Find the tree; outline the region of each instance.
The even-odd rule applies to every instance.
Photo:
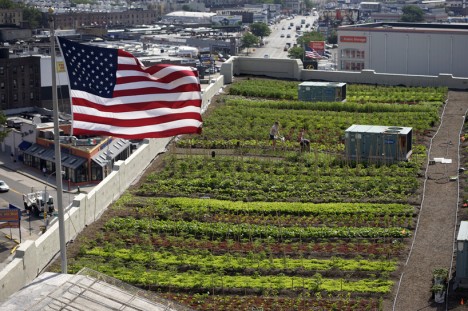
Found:
[[[13,1],[7,0],[0,0],[0,9],[11,9],[16,7],[15,3],[11,2]]]
[[[419,7],[414,5],[407,5],[402,8],[402,10],[403,14],[400,20],[400,21],[405,22],[423,22],[424,20],[424,14],[423,10]]]
[[[293,47],[288,50],[288,58],[295,59],[299,59],[303,60],[304,56],[304,52],[305,52],[303,47],[297,46],[295,47]]]
[[[325,41],[325,39],[323,35],[319,32],[313,31],[311,32],[305,32],[302,36],[297,39],[298,44],[302,46],[307,43],[311,42],[312,41]]]
[[[258,37],[249,32],[246,32],[241,39],[241,41],[242,47],[247,48],[247,55],[249,51],[248,49],[253,46],[259,43],[259,41]]]
[[[262,22],[255,22],[257,23],[252,23],[250,26],[251,33],[258,37],[260,37],[262,38],[270,35],[271,34],[271,30],[268,26],[268,25]]]
[[[23,8],[23,20],[27,22],[28,22],[30,28],[39,28],[41,24],[42,18],[42,14],[38,9],[31,7],[27,7]]]
[[[337,33],[334,29],[334,31],[332,31],[330,35],[329,35],[327,39],[328,43],[333,44],[337,44],[338,42]]]
[[[0,142],[2,142],[7,136],[10,131],[11,130],[7,128],[7,118],[3,112],[1,110],[0,112]]]

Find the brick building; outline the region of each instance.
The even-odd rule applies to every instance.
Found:
[[[8,49],[0,49],[0,110],[12,109],[37,106],[41,106],[41,92],[40,69],[40,57],[33,56],[9,58],[9,53]]]

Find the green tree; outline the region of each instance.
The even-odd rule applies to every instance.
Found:
[[[306,43],[308,43],[312,41],[325,41],[325,39],[323,35],[319,32],[315,31],[310,31],[312,32],[305,32],[302,36],[297,39],[297,43],[301,46],[302,46]]]
[[[10,131],[7,127],[7,118],[3,112],[1,110],[0,113],[0,142],[2,142],[6,137]]]
[[[14,2],[13,2],[9,0],[0,0],[0,9],[11,9],[17,7]]]
[[[332,31],[330,35],[329,35],[327,39],[328,43],[333,44],[337,44],[338,40],[337,36],[337,32],[336,31]]]
[[[31,7],[27,7],[23,8],[23,20],[27,22],[28,22],[30,28],[39,28],[41,24],[42,18],[42,14],[38,9]]]
[[[299,46],[295,46],[297,47],[293,47],[288,50],[288,58],[293,59],[299,59],[303,60],[304,56],[304,48]]]
[[[271,30],[268,26],[268,25],[262,22],[255,22],[257,23],[252,23],[250,26],[251,33],[258,37],[260,37],[262,38],[267,36],[271,34]]]
[[[402,8],[402,10],[403,14],[400,20],[400,21],[405,22],[423,22],[424,20],[424,14],[423,10],[419,7],[414,5],[407,5]]]
[[[250,32],[246,32],[241,39],[241,46],[247,49],[247,55],[249,52],[249,48],[259,43],[259,38],[251,33]]]

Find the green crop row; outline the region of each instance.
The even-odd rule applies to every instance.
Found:
[[[351,203],[324,203],[318,204],[310,203],[288,202],[238,202],[211,199],[175,198],[148,198],[136,197],[130,194],[126,194],[120,198],[116,205],[121,206],[126,206],[131,205],[138,206],[142,214],[152,215],[156,212],[164,212],[175,213],[178,211],[185,211],[195,215],[199,214],[224,212],[244,214],[263,214],[282,215],[289,214],[301,216],[308,216],[329,215],[336,216],[360,214],[365,215],[412,215],[414,211],[413,207],[407,204]]]
[[[90,255],[107,258],[118,258],[127,261],[136,261],[160,267],[179,266],[190,266],[192,270],[204,270],[208,269],[217,271],[222,270],[234,270],[257,269],[267,270],[286,269],[294,270],[298,269],[310,271],[325,271],[333,269],[344,271],[382,271],[391,272],[396,270],[396,261],[381,261],[359,260],[334,258],[330,259],[293,259],[285,257],[281,258],[260,258],[254,254],[246,257],[229,255],[195,254],[195,249],[191,253],[177,254],[169,252],[154,252],[144,251],[137,248],[127,249],[112,249],[108,250],[102,247],[96,247],[84,252],[85,255]]]
[[[142,219],[136,219],[131,217],[123,218],[114,217],[105,223],[105,229],[111,231],[127,231],[127,235],[133,232],[158,232],[179,233],[183,232],[190,235],[216,237],[228,239],[233,237],[242,238],[271,237],[275,239],[308,239],[331,238],[378,238],[382,237],[401,238],[410,236],[410,231],[404,228],[394,227],[386,228],[364,227],[286,227],[272,226],[220,223],[205,223],[197,221],[169,221],[153,220],[148,218]]]
[[[149,174],[144,184],[133,193],[143,196],[208,196],[212,198],[248,201],[290,201],[313,202],[331,202],[348,201],[355,202],[365,199],[369,202],[389,203],[394,202],[402,202],[420,186],[415,175],[418,169],[417,163],[400,163],[388,166],[351,167],[335,165],[331,163],[315,166],[312,158],[299,163],[280,160],[273,161],[239,157],[230,159],[193,156],[189,158],[177,158],[171,157],[166,163],[163,172]]]
[[[290,101],[283,100],[283,101],[263,99],[262,100],[236,97],[233,97],[225,99],[224,103],[231,106],[238,107],[236,106],[242,107],[285,110],[297,110],[322,111],[356,112],[362,113],[403,112],[424,113],[437,114],[437,110],[441,107],[443,103],[442,101],[421,103],[417,105],[398,105],[392,104],[370,103],[361,104],[356,102],[349,101],[343,102],[299,102],[290,100]]]
[[[174,271],[164,271],[152,270],[148,271],[144,265],[135,264],[130,267],[114,266],[104,263],[99,263],[84,260],[82,263],[88,265],[98,271],[132,284],[148,286],[154,285],[159,286],[185,288],[185,289],[218,288],[224,288],[253,289],[261,291],[269,289],[274,289],[278,290],[287,289],[305,289],[315,291],[340,292],[346,291],[358,293],[386,293],[390,292],[393,282],[389,280],[377,279],[364,279],[358,280],[336,279],[331,279],[319,277],[294,277],[281,275],[271,276],[236,276],[213,274],[207,274],[196,271],[191,271],[183,273],[178,273]],[[80,262],[76,262],[71,266],[70,271],[78,270],[80,266]]]

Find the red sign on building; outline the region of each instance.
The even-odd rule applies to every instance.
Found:
[[[367,37],[363,36],[340,36],[340,42],[357,43],[366,43],[367,41]]]
[[[325,49],[325,41],[311,41],[310,43],[309,41],[309,46],[313,49],[319,52],[323,52]]]

